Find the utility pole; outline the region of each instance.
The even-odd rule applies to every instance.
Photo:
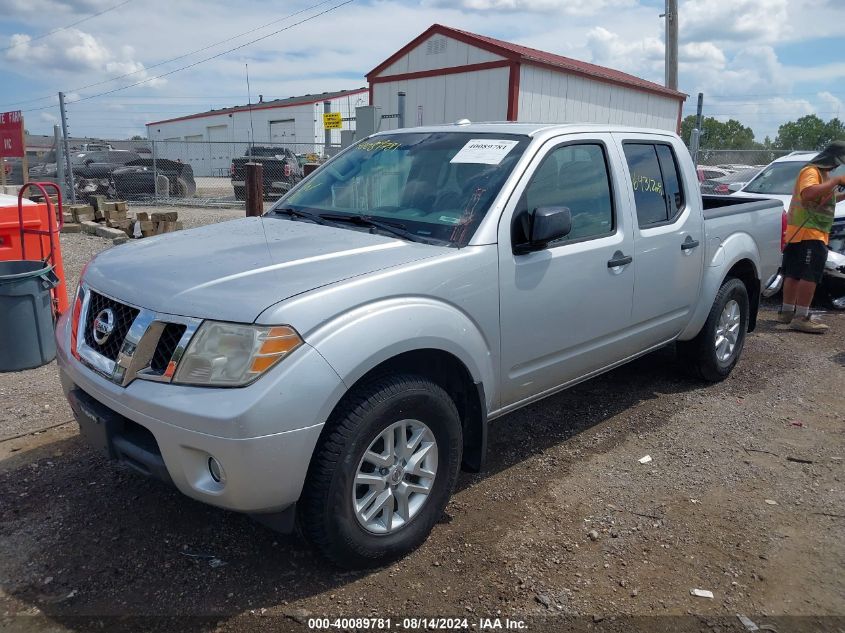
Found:
[[[665,28],[665,87],[675,90],[678,90],[678,13],[677,0],[665,0],[665,13],[660,16],[666,19]]]
[[[331,141],[331,128],[325,128],[325,121],[324,123],[324,153],[326,158],[330,157],[329,156]],[[331,111],[331,101],[328,100],[323,102],[324,109],[323,110],[324,114],[329,114]]]
[[[70,199],[65,174],[64,152],[62,148],[62,138],[60,128],[58,124],[54,124],[54,134],[55,156],[57,172],[57,179],[64,199]]]
[[[403,91],[399,91],[397,95],[398,101],[397,100],[398,118],[398,128],[401,129],[405,127],[405,113],[406,93]]]
[[[690,146],[690,151],[693,161],[696,166],[698,165],[698,158],[703,120],[703,93],[699,93],[698,96],[695,128],[691,131]]]
[[[60,112],[61,117],[62,131],[64,139],[64,156],[66,163],[66,176],[71,199],[73,204],[77,202],[76,197],[73,174],[71,159],[69,148],[69,138],[66,113],[65,104],[65,96],[63,92],[58,93],[59,98]]]

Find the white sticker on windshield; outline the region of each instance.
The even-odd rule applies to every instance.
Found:
[[[472,139],[451,159],[450,163],[468,163],[498,165],[519,141],[513,140],[479,139]]]

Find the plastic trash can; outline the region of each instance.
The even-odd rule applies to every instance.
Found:
[[[52,361],[56,355],[51,291],[59,282],[52,266],[40,261],[15,260],[0,262],[0,371],[5,372],[38,367]]]

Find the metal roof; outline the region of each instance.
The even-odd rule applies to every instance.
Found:
[[[147,123],[146,126],[205,117],[223,115],[243,111],[254,111],[266,109],[280,108],[317,103],[324,101],[368,92],[368,87],[355,89],[311,94],[268,101],[261,101],[257,103],[210,110],[194,114]]]
[[[511,61],[542,65],[618,84],[684,100],[687,96],[685,93],[670,89],[656,83],[613,69],[493,38],[438,24],[434,24],[427,30],[368,73],[366,77],[370,80],[432,35],[441,34],[484,49],[499,55]]]

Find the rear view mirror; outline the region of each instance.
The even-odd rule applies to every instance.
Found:
[[[528,224],[527,231],[528,241],[521,244],[515,244],[515,253],[525,253],[543,249],[548,243],[566,236],[571,232],[571,213],[569,207],[539,207],[531,213],[526,212]]]

